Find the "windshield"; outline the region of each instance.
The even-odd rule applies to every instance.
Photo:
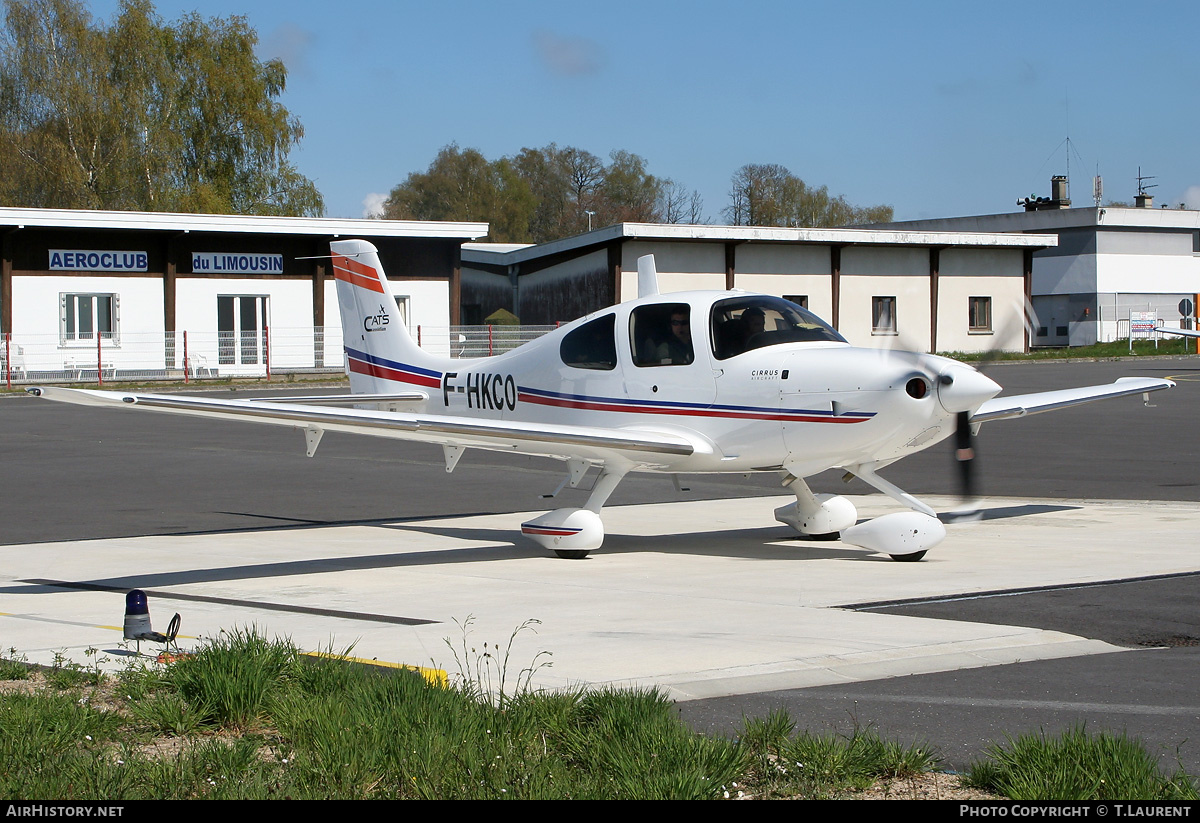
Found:
[[[777,297],[756,295],[720,301],[713,306],[711,317],[713,349],[715,357],[720,361],[754,349],[785,343],[819,341],[846,342],[842,336],[811,312],[795,304]]]

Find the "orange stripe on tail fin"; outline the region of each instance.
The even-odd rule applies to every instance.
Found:
[[[384,288],[375,269],[351,258],[334,253],[333,258],[333,266],[336,279],[379,293],[384,293]]]

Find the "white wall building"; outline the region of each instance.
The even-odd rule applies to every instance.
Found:
[[[563,322],[637,295],[637,257],[654,253],[662,292],[696,289],[742,289],[785,297],[806,306],[836,327],[853,345],[882,347],[901,346],[923,351],[1023,350],[1026,346],[1023,309],[1034,251],[1056,245],[1054,236],[991,233],[840,229],[798,229],[625,223],[537,246],[497,247],[475,243],[463,246],[463,312],[483,317],[497,308],[509,309],[524,323]]]
[[[1009,232],[1057,236],[1058,243],[1034,252],[1030,296],[1038,320],[1033,345],[1053,346],[1084,345],[1127,337],[1130,311],[1156,310],[1159,320],[1170,327],[1194,322],[1196,297],[1200,289],[1200,211],[1174,208],[1153,208],[1151,199],[1141,195],[1142,208],[1116,207],[1068,208],[1070,201],[1045,199],[1038,209],[1016,213],[898,222],[873,228],[912,231]],[[1193,303],[1190,319],[1179,310],[1183,300]]]
[[[342,368],[342,342],[334,279],[329,268],[329,240],[350,236],[375,243],[411,329],[423,325],[444,330],[458,321],[461,242],[486,235],[488,224],[0,208],[0,331],[6,335],[0,354],[26,374],[96,379],[96,372],[130,376],[182,372],[186,332],[187,364],[192,371],[221,376],[263,373],[269,353],[273,366],[293,370]]]

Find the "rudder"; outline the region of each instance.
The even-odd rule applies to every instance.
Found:
[[[442,372],[436,358],[419,349],[405,328],[375,247],[364,240],[339,240],[330,243],[342,325],[347,368],[353,393],[384,393],[414,386],[439,387]]]

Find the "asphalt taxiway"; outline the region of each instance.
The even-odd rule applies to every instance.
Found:
[[[995,369],[1008,392],[1098,382],[1128,373],[1177,376],[1180,388],[1154,396],[1154,410],[1126,400],[985,427],[981,444],[987,501],[982,521],[952,525],[947,540],[919,564],[902,564],[848,545],[799,540],[772,519],[774,478],[694,478],[684,500],[662,479],[630,478],[606,512],[606,547],[585,561],[561,561],[519,538],[519,524],[557,482],[554,464],[484,455],[446,478],[437,450],[329,436],[315,460],[303,458],[299,435],[256,427],[72,408],[24,398],[0,400],[0,523],[0,643],[42,663],[63,652],[86,663],[93,648],[118,666],[123,593],[134,586],[148,591],[156,629],[179,611],[184,635],[195,637],[250,624],[313,649],[354,647],[354,656],[450,669],[483,645],[506,647],[517,626],[536,620],[512,639],[510,676],[531,663],[538,686],[596,683],[658,685],[680,700],[680,710],[698,729],[735,733],[742,716],[783,706],[814,731],[868,723],[902,739],[928,739],[958,766],[1006,733],[1076,724],[1138,733],[1165,757],[1200,772],[1200,701],[1195,690],[1200,522],[1192,413],[1200,391],[1186,360],[1139,364],[1076,364]],[[889,478],[945,510],[953,481],[944,449],[889,468]],[[897,510],[892,500],[856,496],[862,517]]]

